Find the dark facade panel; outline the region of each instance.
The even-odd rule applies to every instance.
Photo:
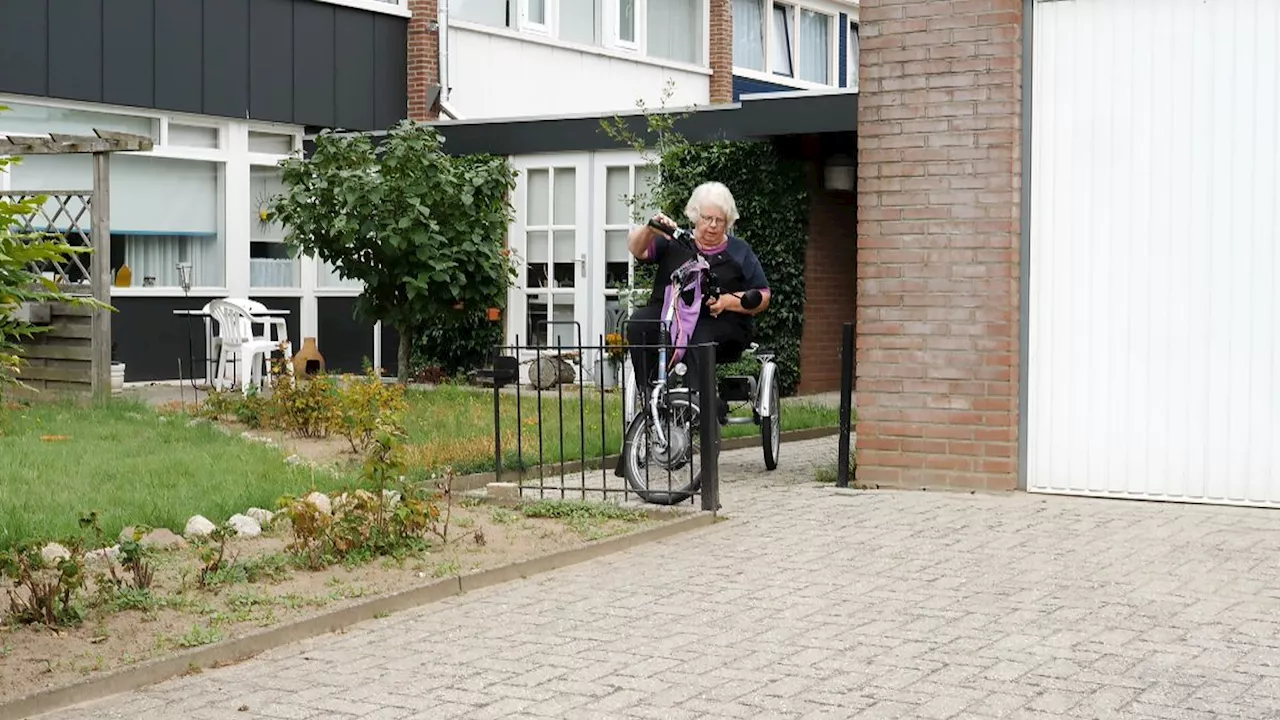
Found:
[[[244,118],[249,112],[249,0],[220,0],[216,3],[205,1],[203,15],[203,83],[202,110],[204,114]]]
[[[50,95],[75,100],[100,102],[102,98],[103,7],[100,0],[48,0],[48,38],[51,42],[48,54],[48,87]]]
[[[307,117],[306,124],[332,127],[335,123],[335,6],[316,2],[294,3],[294,47],[293,72],[295,117]]]
[[[250,98],[249,109],[251,118],[289,123],[293,117],[293,0],[254,0],[250,4],[249,64],[252,69],[249,79]]]
[[[374,127],[374,84],[367,81],[374,73],[375,18],[369,13],[338,7],[335,10],[335,56],[340,59],[335,68],[336,126],[342,128],[363,128]]]
[[[407,116],[407,18],[352,9],[312,0],[0,0],[0,22],[5,38],[0,45],[0,92],[192,113],[364,131],[386,129]]]
[[[364,359],[373,360],[373,324],[358,321],[354,316],[356,297],[318,297],[317,302],[317,348],[325,359],[327,372],[362,373]],[[382,364],[390,373],[395,373],[395,351],[389,359],[385,352],[387,329],[383,328],[384,348]]]
[[[164,109],[192,113],[201,113],[203,105],[202,81],[203,57],[203,0],[162,0],[155,3],[155,107]]]
[[[138,297],[114,297],[110,303],[119,311],[112,316],[113,360],[126,363],[125,380],[131,382],[176,379],[180,360],[183,378],[205,378],[203,318],[173,315],[175,309],[201,309],[211,298],[183,297],[170,298]]]
[[[374,73],[374,116],[373,129],[386,130],[407,117],[408,108],[407,47],[407,24],[396,18],[377,16],[375,20]]]
[[[48,92],[48,8],[46,0],[7,0],[4,5],[4,40],[0,44],[0,87],[15,93],[43,96]]]
[[[112,0],[103,16],[103,59],[102,68],[103,86],[102,101],[106,103],[139,107],[152,107],[155,102],[155,42],[138,42],[137,38],[154,39],[155,0]]]

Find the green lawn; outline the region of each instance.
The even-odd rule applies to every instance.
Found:
[[[80,514],[96,509],[104,530],[113,538],[124,525],[140,523],[182,531],[189,516],[199,513],[217,522],[253,506],[274,509],[275,498],[308,489],[313,481],[312,470],[286,464],[280,450],[231,436],[205,423],[191,426],[180,416],[165,419],[140,403],[117,399],[102,406],[87,407],[38,403],[26,408],[0,410],[0,547],[9,547],[16,539],[53,537],[76,533]],[[320,490],[337,486],[335,477],[319,472],[313,479]],[[66,436],[65,440],[42,440],[42,436]]]
[[[104,530],[113,538],[125,524],[141,523],[181,531],[190,515],[201,514],[217,522],[253,506],[274,509],[274,501],[283,494],[300,494],[313,486],[325,492],[351,479],[286,463],[281,450],[224,433],[206,423],[190,423],[183,415],[164,417],[138,402],[116,399],[104,405],[91,407],[41,403],[2,412],[0,427],[0,549],[24,538],[47,538],[76,533],[79,515],[96,509]],[[521,393],[519,424],[514,394],[501,394],[505,468],[537,466],[540,451],[547,464],[582,459],[584,443],[587,458],[616,453],[621,443],[621,396],[588,391],[581,424],[576,390],[559,402],[557,392],[543,393],[540,408],[537,393]],[[407,391],[407,460],[413,475],[440,470],[449,464],[460,474],[493,469],[493,392],[458,386],[443,386],[435,389]],[[783,430],[836,426],[838,410],[791,399],[784,400]],[[725,427],[724,437],[759,436],[757,425]],[[517,428],[524,456],[517,460]],[[65,440],[43,440],[41,436],[66,436]]]

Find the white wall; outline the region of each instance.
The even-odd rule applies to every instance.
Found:
[[[464,120],[636,110],[636,100],[643,98],[648,107],[658,107],[665,83],[671,78],[676,84],[667,106],[706,105],[709,101],[709,72],[672,63],[609,54],[603,50],[591,51],[561,47],[525,36],[518,39],[500,31],[480,30],[454,25],[450,27],[449,83],[452,88],[449,103]]]
[[[1080,0],[1035,4],[1031,201],[1028,487],[1040,491],[1280,507],[1280,240],[1280,119],[1280,52],[1272,39],[1280,33],[1280,4],[1270,0]]]

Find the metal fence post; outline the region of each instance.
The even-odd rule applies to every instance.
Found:
[[[842,329],[840,406],[839,415],[839,443],[836,487],[847,488],[850,482],[849,467],[852,399],[853,371],[853,336],[854,323],[845,322]]]
[[[714,344],[709,344],[694,349],[698,354],[700,396],[699,401],[702,486],[701,490],[702,510],[714,512],[720,510],[718,464],[720,448],[720,426],[718,420],[718,387],[715,358],[716,348]]]

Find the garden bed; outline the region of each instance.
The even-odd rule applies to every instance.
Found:
[[[471,500],[453,504],[446,542],[437,536],[425,546],[399,555],[352,560],[311,571],[300,557],[287,549],[291,536],[288,520],[273,522],[261,537],[227,539],[223,564],[201,582],[201,571],[218,542],[189,542],[185,547],[148,551],[154,577],[146,591],[130,587],[131,573],[117,558],[115,572],[126,581],[123,590],[106,580],[106,560],[90,559],[83,564],[91,579],[77,604],[82,620],[57,627],[14,623],[11,615],[0,629],[0,705],[36,693],[69,686],[138,664],[339,610],[394,593],[587,545],[599,539],[634,533],[688,516],[680,513],[654,514],[595,504],[545,502],[503,506]]]

